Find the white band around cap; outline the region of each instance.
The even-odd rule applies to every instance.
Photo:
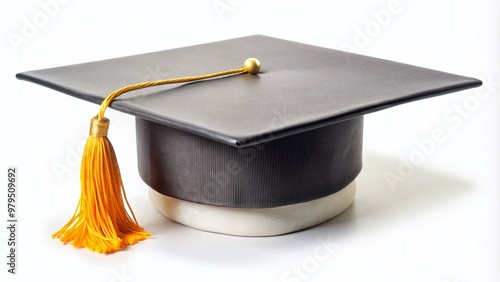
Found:
[[[348,208],[354,199],[356,186],[354,181],[347,186],[334,194],[307,202],[270,208],[235,208],[215,206],[190,202],[173,198],[159,193],[149,187],[149,195],[154,207],[168,218],[172,220],[193,228],[211,232],[240,236],[271,236],[284,234],[308,228],[324,222],[336,216]]]

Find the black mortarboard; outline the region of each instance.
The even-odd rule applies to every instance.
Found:
[[[355,189],[354,181],[362,166],[363,115],[401,104],[479,86],[482,81],[466,77],[385,60],[258,35],[163,51],[95,62],[20,73],[18,77],[94,103],[101,103],[108,94],[121,87],[143,81],[143,70],[158,65],[170,78],[197,75],[238,67],[248,57],[258,58],[263,65],[258,75],[229,75],[225,77],[145,89],[122,96],[111,103],[111,108],[136,116],[138,161],[140,175],[150,188],[150,196],[156,208],[173,220],[195,228],[222,233],[247,236],[263,236],[283,234],[306,228],[328,220],[346,209],[353,200]]]

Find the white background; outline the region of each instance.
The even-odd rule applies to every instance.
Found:
[[[0,228],[1,281],[155,281],[409,281],[463,282],[470,281],[500,281],[499,129],[500,83],[499,67],[500,4],[496,0],[422,1],[401,0],[353,1],[263,1],[231,0],[177,1],[62,1],[46,10],[42,1],[10,1],[0,9],[2,110],[0,122],[2,131],[0,183],[5,191],[0,193],[1,209],[6,211],[6,167],[14,164],[19,170],[18,218],[18,276],[6,274],[7,230]],[[17,72],[155,51],[243,36],[261,34],[336,49],[351,48],[353,52],[483,79],[483,87],[397,107],[365,116],[364,167],[358,179],[358,190],[354,204],[337,218],[314,228],[285,236],[266,238],[239,238],[197,231],[169,221],[151,208],[144,184],[137,174],[133,118],[112,110],[107,111],[113,127],[110,137],[117,152],[127,193],[140,224],[155,236],[116,254],[105,256],[63,245],[49,237],[71,217],[79,196],[79,154],[87,133],[89,120],[97,111],[97,106],[14,78]],[[407,161],[413,166],[392,187],[385,177]],[[435,129],[441,132],[442,137],[425,151],[417,144],[433,137]],[[144,76],[162,71],[151,65]],[[26,33],[29,24],[36,24],[35,28]]]

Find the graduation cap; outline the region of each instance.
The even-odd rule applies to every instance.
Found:
[[[327,221],[345,210],[352,203],[355,193],[355,179],[362,169],[363,115],[401,104],[480,86],[481,80],[375,58],[263,36],[257,35],[176,49],[94,62],[19,73],[18,77],[102,106],[98,115],[92,119],[90,134],[83,156],[81,172],[81,197],[75,214],[61,230],[53,235],[66,243],[104,253],[113,252],[150,236],[138,224],[127,202],[114,152],[106,136],[109,122],[103,115],[108,106],[136,117],[138,172],[149,188],[149,195],[154,206],[168,218],[191,227],[212,232],[244,236],[272,236],[301,230]],[[158,64],[170,75],[164,80],[143,82],[143,70]],[[122,94],[142,88],[139,93]]]

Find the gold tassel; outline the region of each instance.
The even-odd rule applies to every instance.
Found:
[[[71,219],[59,231],[52,235],[53,238],[58,238],[65,244],[69,243],[78,248],[86,248],[99,253],[112,253],[151,236],[149,232],[144,231],[139,225],[129,204],[125,193],[115,153],[111,143],[107,137],[109,121],[104,115],[105,111],[114,99],[124,93],[135,90],[159,85],[195,81],[226,75],[247,73],[256,74],[260,71],[260,62],[255,59],[247,59],[244,64],[243,68],[220,72],[207,75],[161,80],[130,85],[119,89],[111,93],[103,101],[98,115],[92,119],[89,136],[83,154],[80,174],[81,190],[80,198],[75,212]]]
[[[144,231],[138,224],[124,192],[119,168],[114,150],[107,136],[109,124],[109,119],[98,120],[96,116],[91,122],[90,135],[87,140],[82,159],[80,181],[81,179],[81,194],[77,209],[70,221],[60,230],[54,234],[52,238],[58,238],[65,243],[69,243],[78,248],[86,247],[91,250],[101,253],[111,253],[149,237],[150,233]],[[124,202],[124,200],[132,215],[132,219],[128,214]]]

